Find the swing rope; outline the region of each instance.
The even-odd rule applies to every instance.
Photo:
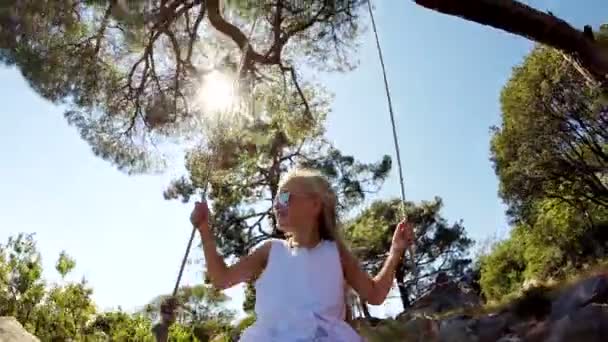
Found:
[[[197,229],[194,224],[191,233],[184,254],[172,294],[168,302],[161,304],[161,322],[157,323],[152,329],[155,335],[157,342],[166,342],[168,338],[168,332],[169,326],[174,322],[174,312],[177,308],[177,301],[176,297],[178,292],[188,258]],[[249,51],[251,39],[260,14],[256,13],[252,26],[249,33],[247,43],[243,51],[242,55],[236,75],[236,79],[232,89],[239,89],[241,73],[245,63],[246,57]],[[208,153],[206,160],[206,164],[207,168],[205,176],[205,183],[201,195],[202,201],[206,201],[207,194],[212,167],[212,153]],[[234,111],[234,102],[230,107],[230,111]],[[251,104],[253,104],[254,99],[252,91],[251,100]]]
[[[368,0],[368,8],[374,34],[379,59],[381,66],[389,113],[392,129],[393,139],[397,162],[399,175],[401,198],[401,214],[404,219],[406,216],[405,204],[406,202],[404,180],[402,162],[401,164],[400,150],[392,102],[383,55],[372,7],[372,1]],[[415,259],[414,261],[415,254],[414,247],[412,244],[409,249],[410,258],[412,259],[411,266],[415,269]]]
[[[176,296],[183,273],[191,247],[197,228],[194,226],[188,243],[186,249],[180,268],[174,289],[172,295]],[[201,196],[202,200],[205,201],[207,193],[211,171],[211,153],[209,153],[206,160],[207,167],[204,187]],[[248,52],[250,46],[248,41],[245,47],[241,60],[237,74],[240,75],[241,70],[244,66],[245,58]],[[249,35],[249,39],[250,39],[258,19],[256,16]],[[238,75],[235,83],[235,87],[238,87],[239,83]],[[234,110],[233,108],[230,110]]]

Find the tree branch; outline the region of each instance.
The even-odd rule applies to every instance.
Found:
[[[277,56],[281,56],[281,28],[283,17],[282,19],[283,4],[283,0],[278,0],[276,5],[276,9],[274,21],[273,25],[274,37],[274,42],[278,42],[277,44],[273,44],[274,49],[270,49],[268,53],[273,53]]]
[[[205,16],[205,7],[200,5],[200,10],[195,21],[194,25],[190,31],[189,29],[189,39],[190,39],[186,55],[186,60],[189,68],[193,68],[192,65],[192,57],[194,45],[198,34],[198,30]]]
[[[311,110],[307,100],[303,91],[299,83],[296,71],[293,67],[289,67],[283,66],[281,64],[281,70],[284,72],[290,72],[291,77],[293,82],[305,108],[305,115],[310,122],[313,122],[313,119]]]
[[[247,37],[239,28],[225,20],[220,12],[219,0],[206,0],[206,8],[208,15],[209,21],[214,28],[220,32],[226,35],[235,42],[241,51],[241,52],[246,53],[245,60],[245,65],[249,65],[250,61],[254,61],[258,63],[267,65],[272,64],[279,64],[280,59],[280,55],[270,55],[267,57],[258,53],[251,45]],[[276,41],[271,46],[271,50],[275,49]]]
[[[99,29],[97,33],[96,39],[95,50],[95,54],[96,56],[99,52],[101,48],[101,41],[103,37],[108,24],[111,13],[113,8],[114,2],[111,1],[108,6],[105,12]]]
[[[172,44],[173,49],[175,56],[175,64],[174,85],[175,89],[174,90],[174,96],[173,109],[176,115],[177,113],[177,104],[178,92],[180,88],[180,83],[179,83],[181,71],[182,64],[181,54],[181,50],[177,39],[174,33],[167,28],[165,31],[165,33],[169,38]]]
[[[486,25],[548,45],[580,58],[581,63],[593,76],[599,83],[606,84],[608,73],[608,48],[603,48],[587,34],[574,28],[565,21],[550,14],[544,13],[514,0],[413,0],[419,5],[446,14],[458,17],[481,24]]]
[[[325,10],[329,2],[324,0],[323,5],[310,21],[304,23],[287,32],[280,38],[277,36],[279,44],[276,45],[281,46],[287,43],[289,39],[299,32],[301,32],[310,28],[315,24]]]

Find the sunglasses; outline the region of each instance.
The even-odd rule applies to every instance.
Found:
[[[275,205],[276,205],[280,207],[286,207],[288,206],[291,195],[291,194],[292,193],[285,191],[278,193],[275,200]]]
[[[311,195],[312,194],[304,193],[294,193],[287,191],[282,191],[277,194],[277,195],[275,199],[275,206],[280,207],[284,207],[282,208],[288,207],[290,199],[295,196],[300,196],[298,195],[307,196]]]

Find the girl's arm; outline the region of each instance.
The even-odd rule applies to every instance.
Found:
[[[340,243],[339,246],[340,257],[345,278],[347,282],[359,295],[364,300],[370,304],[375,305],[379,305],[383,303],[387,296],[392,286],[395,272],[408,246],[413,243],[413,229],[411,225],[405,221],[401,221],[397,226],[394,233],[389,254],[380,272],[373,278],[366,272],[362,268],[356,257],[348,250],[344,244]]]
[[[392,248],[381,270],[373,279],[367,272],[362,269],[358,260],[344,245],[340,244],[340,253],[344,275],[347,282],[359,295],[366,302],[373,305],[379,305],[383,303],[387,296],[392,286],[395,272],[405,251],[404,249],[396,249]]]
[[[271,241],[266,241],[259,247],[255,249],[252,253],[241,258],[234,264],[230,266],[226,265],[223,257],[218,253],[214,235],[209,226],[208,219],[208,209],[205,203],[197,203],[191,219],[198,229],[201,236],[205,260],[207,268],[207,273],[213,286],[220,289],[225,289],[246,281],[250,281],[258,277],[262,272],[266,266],[271,246]]]

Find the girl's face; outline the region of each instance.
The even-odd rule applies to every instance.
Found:
[[[296,178],[288,181],[280,188],[273,205],[275,214],[278,221],[279,229],[285,232],[293,232],[299,229],[305,229],[312,226],[316,221],[318,217],[320,209],[320,203],[319,196],[308,188],[303,183]]]

